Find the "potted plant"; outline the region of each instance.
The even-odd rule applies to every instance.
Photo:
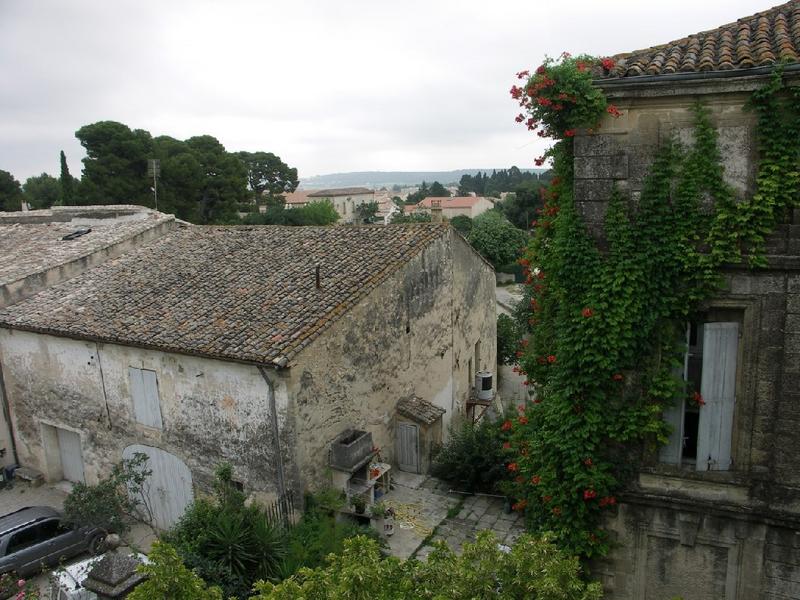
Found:
[[[366,500],[361,496],[356,496],[352,498],[352,505],[354,509],[357,514],[364,514],[366,507]]]

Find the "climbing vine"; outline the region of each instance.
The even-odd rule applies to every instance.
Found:
[[[517,353],[519,369],[537,389],[536,399],[518,407],[518,415],[502,423],[510,492],[535,529],[553,531],[570,550],[587,556],[603,555],[608,549],[607,535],[600,527],[602,511],[616,504],[618,490],[636,471],[643,446],[666,442],[669,431],[661,416],[664,408],[686,391],[673,374],[681,359],[680,333],[699,304],[720,288],[719,266],[726,262],[739,261],[745,251],[753,264],[763,264],[763,238],[798,198],[799,92],[785,89],[778,71],[769,86],[754,94],[751,106],[758,116],[761,158],[754,197],[745,203],[737,203],[732,189],[725,183],[716,134],[708,111],[699,104],[694,107],[694,143],[686,148],[671,140],[659,148],[636,204],[615,188],[609,199],[601,244],[587,229],[573,202],[573,137],[578,129],[595,129],[605,112],[618,117],[621,113],[592,85],[593,71],[613,69],[613,61],[564,55],[558,60],[549,59],[533,73],[517,73],[526,85],[510,90],[524,110],[516,120],[559,140],[546,154],[553,159],[554,178],[546,191],[534,238],[521,261],[526,270],[529,336]]]

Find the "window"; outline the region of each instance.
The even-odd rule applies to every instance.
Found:
[[[162,430],[162,422],[157,380],[155,371],[130,367],[129,372],[131,393],[136,421],[140,424]]]
[[[662,462],[694,468],[699,471],[716,470],[730,470],[732,463],[731,453],[740,324],[736,321],[725,320],[690,323],[687,327],[686,338],[687,349],[681,374],[685,382],[685,391],[681,400],[664,412],[664,418],[673,428],[668,444],[661,449],[659,458]]]

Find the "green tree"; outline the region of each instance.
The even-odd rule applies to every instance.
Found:
[[[147,580],[140,584],[127,596],[128,600],[152,600],[158,598],[174,600],[223,600],[222,591],[217,587],[208,587],[204,581],[194,572],[186,567],[173,547],[163,541],[155,541],[148,557],[150,563],[140,565],[136,570],[148,576]]]
[[[21,204],[23,196],[20,184],[10,172],[0,170],[0,208],[5,211],[17,211],[21,210]]]
[[[452,226],[463,235],[468,238],[473,226],[473,220],[469,217],[465,215],[459,215],[454,217],[449,221]]]
[[[158,185],[159,201],[159,208],[162,212],[171,213],[182,219],[194,223],[202,223],[201,202],[206,174],[198,158],[195,153],[186,142],[167,136],[160,136],[153,139],[154,157],[160,159],[161,173]]]
[[[431,223],[431,215],[427,213],[419,213],[403,214],[401,211],[393,215],[391,219],[391,224],[418,223]]]
[[[61,186],[58,179],[45,173],[40,174],[42,175],[29,177],[23,185],[22,188],[24,199],[32,209],[48,208],[59,203],[61,196]]]
[[[231,222],[237,219],[237,206],[247,198],[247,171],[240,159],[234,155],[227,152],[222,144],[214,136],[204,135],[190,138],[185,142],[192,154],[199,164],[203,174],[201,188],[197,222],[202,224]]]
[[[81,182],[81,204],[135,204],[153,207],[153,195],[150,188],[151,183],[147,177],[147,160],[152,152],[152,140],[149,132],[142,130],[132,130],[124,124],[112,121],[102,121],[79,128],[75,135],[88,154],[83,160],[83,176]]]
[[[506,218],[513,224],[520,229],[527,230],[531,228],[531,222],[537,219],[538,212],[543,208],[542,193],[544,186],[540,181],[528,181],[517,186],[512,194],[507,195],[505,199],[499,206]]]
[[[511,317],[502,313],[497,316],[497,363],[509,365],[517,363],[517,353],[520,347],[520,341],[522,338],[522,332],[517,322]]]
[[[60,198],[58,204],[67,205],[72,205],[76,204],[75,193],[76,182],[75,178],[71,176],[64,151],[60,150],[60,175],[59,180],[61,191]]]
[[[450,197],[451,193],[440,183],[438,181],[434,181],[429,188],[428,197]]]
[[[253,600],[361,600],[411,598],[421,600],[487,600],[491,599],[520,600],[594,600],[603,597],[600,583],[582,581],[578,558],[567,556],[546,538],[536,539],[528,535],[522,535],[508,552],[501,549],[492,533],[484,531],[478,534],[476,542],[464,544],[461,555],[457,555],[442,542],[434,542],[434,549],[424,562],[413,560],[402,561],[394,557],[382,558],[377,542],[361,536],[346,541],[344,553],[330,556],[328,566],[315,569],[301,569],[298,574],[278,584],[258,582]]]
[[[284,199],[283,194],[294,191],[298,185],[297,168],[291,168],[273,153],[263,152],[247,152],[243,151],[236,154],[244,165],[247,171],[248,186],[257,204],[265,203],[269,206],[278,203],[282,204]]]
[[[473,227],[468,239],[472,246],[497,269],[514,262],[527,243],[527,235],[509,222],[495,209],[484,212],[473,220]]]
[[[356,207],[356,211],[359,223],[366,224],[374,222],[377,213],[379,209],[378,202],[372,201],[367,203],[361,204]]]

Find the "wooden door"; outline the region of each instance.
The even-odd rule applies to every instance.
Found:
[[[132,459],[135,453],[142,453],[148,456],[148,460],[146,468],[152,472],[144,487],[144,497],[147,507],[144,511],[145,515],[149,512],[150,519],[154,526],[161,529],[167,529],[175,525],[193,500],[192,477],[188,468],[181,459],[161,449],[137,444],[127,447],[123,452],[123,459]]]
[[[419,426],[408,423],[399,423],[397,430],[397,443],[398,465],[400,470],[413,473],[420,473],[419,448]]]
[[[85,482],[84,469],[81,446],[80,435],[74,432],[60,428],[56,428],[63,479],[74,482]]]

